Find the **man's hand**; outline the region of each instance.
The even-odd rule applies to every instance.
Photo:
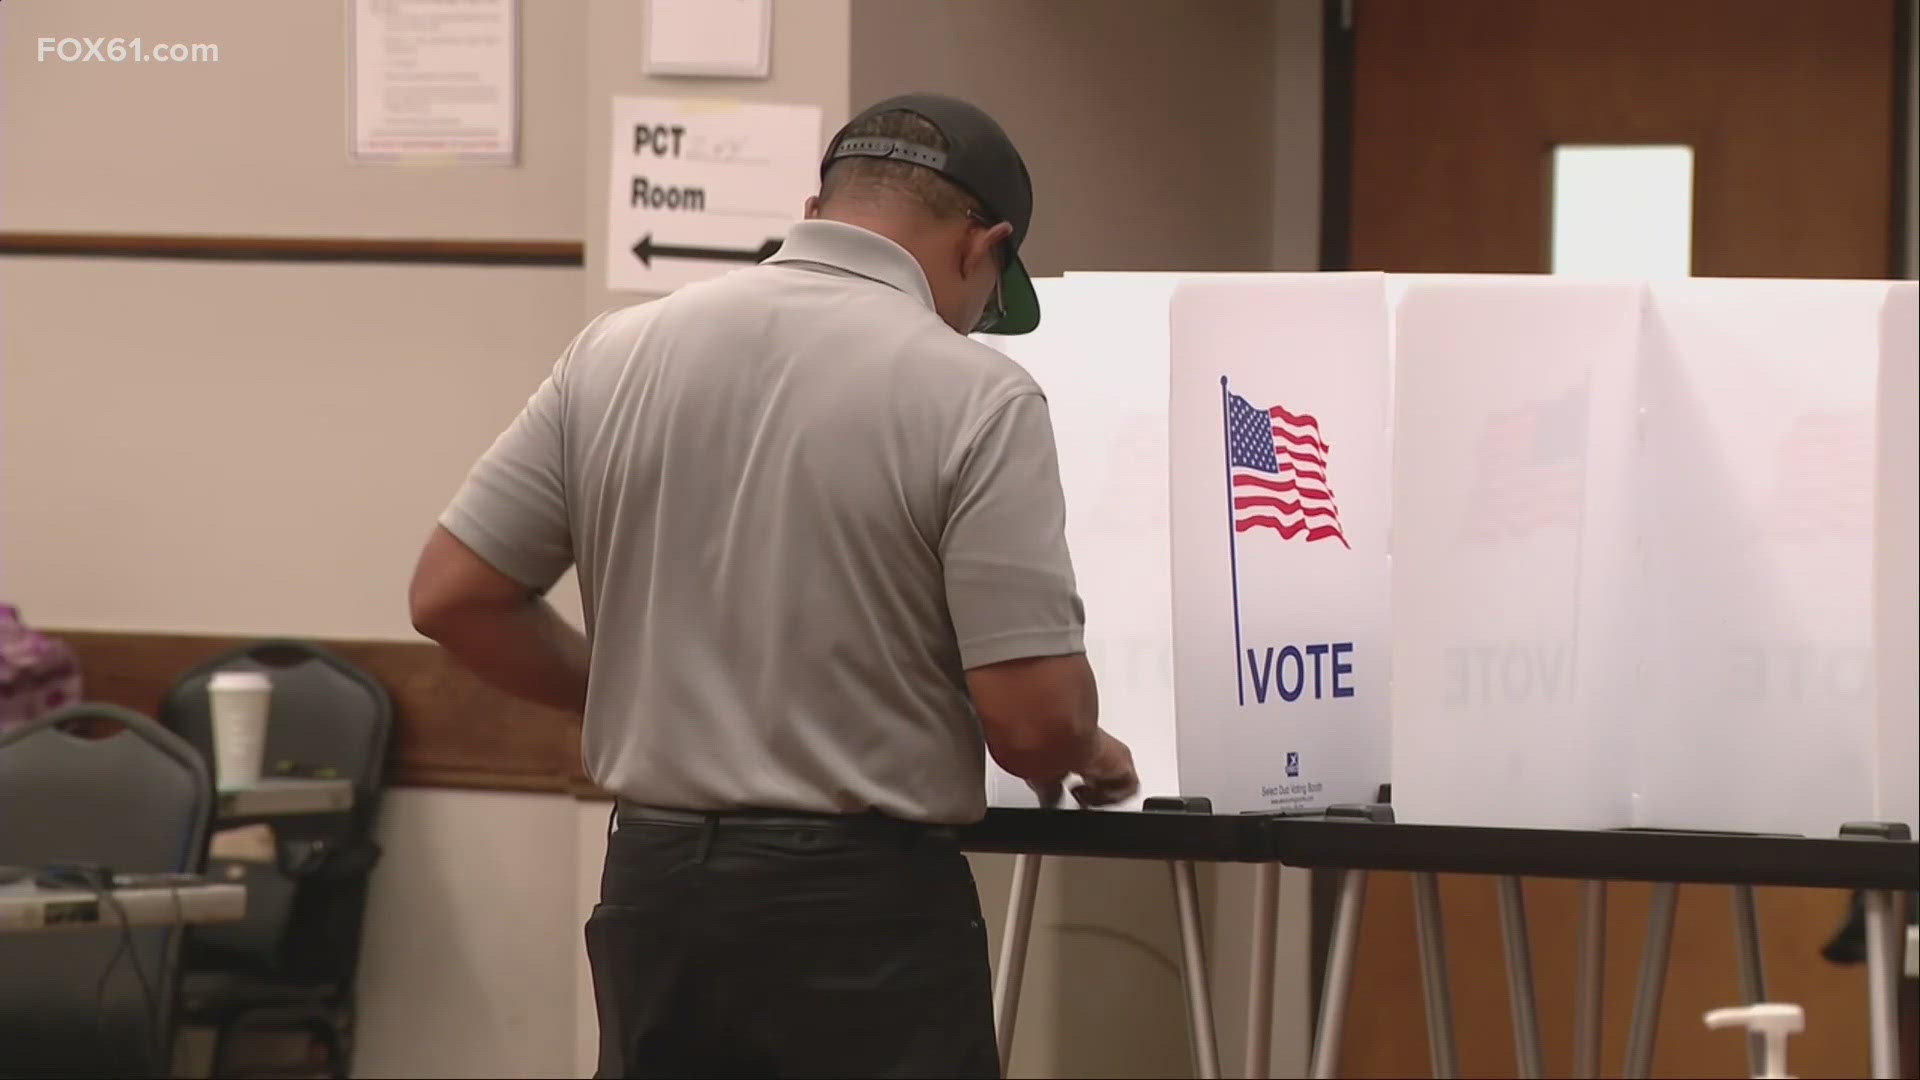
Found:
[[[1103,806],[1123,801],[1136,793],[1140,785],[1130,750],[1124,743],[1103,730],[1100,734],[1095,753],[1088,763],[1077,771],[1083,782],[1071,789],[1075,799],[1082,807]]]
[[[1030,780],[1026,782],[1030,790],[1035,794],[1042,809],[1053,809],[1058,807],[1064,794],[1063,782],[1059,780],[1047,781],[1036,781]]]
[[[1075,771],[1082,781],[1073,787],[1072,795],[1081,807],[1108,806],[1125,800],[1137,793],[1139,782],[1130,750],[1123,742],[1103,730],[1098,733],[1095,752],[1084,765]],[[1058,805],[1064,792],[1062,780],[1047,782],[1029,781],[1029,788],[1035,792],[1042,808],[1052,808]]]

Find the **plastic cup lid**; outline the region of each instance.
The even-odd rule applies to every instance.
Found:
[[[229,670],[217,672],[212,678],[209,685],[210,689],[233,690],[270,690],[272,686],[269,676],[263,672],[252,670]]]

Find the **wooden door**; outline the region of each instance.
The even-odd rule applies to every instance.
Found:
[[[1882,0],[1355,0],[1351,27],[1352,89],[1348,266],[1392,271],[1529,272],[1547,270],[1551,148],[1562,143],[1682,143],[1696,149],[1694,273],[1707,276],[1892,277],[1896,77],[1896,3]]]

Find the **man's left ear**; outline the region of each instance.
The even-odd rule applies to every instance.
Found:
[[[820,200],[818,196],[809,196],[806,200],[803,209],[803,218],[806,220],[813,220],[817,218],[820,204]]]
[[[990,228],[973,232],[967,251],[969,265],[965,268],[970,275],[983,267],[990,273],[995,273],[995,248],[1012,234],[1011,223],[1000,222]]]

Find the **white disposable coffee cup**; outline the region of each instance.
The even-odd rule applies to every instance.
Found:
[[[208,684],[213,730],[217,785],[223,791],[257,784],[261,775],[272,685],[266,673],[250,670],[216,672]]]

